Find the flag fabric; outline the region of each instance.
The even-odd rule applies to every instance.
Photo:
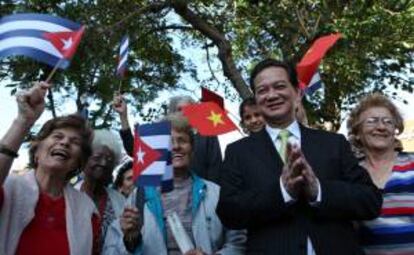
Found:
[[[50,33],[48,32],[43,34],[44,37],[50,41],[53,45],[62,55],[64,59],[71,59],[75,53],[79,44],[85,29],[85,26],[82,26],[79,30],[72,32],[58,32]]]
[[[6,57],[16,55],[22,55],[47,64],[54,67],[61,59],[58,67],[64,69],[68,67],[70,63],[70,59],[75,52],[83,33],[84,29],[80,24],[74,22],[60,17],[43,14],[28,13],[26,14],[16,14],[3,17],[0,20],[0,57]]]
[[[182,112],[188,119],[189,123],[193,128],[197,129],[200,134],[206,136],[213,136],[223,134],[237,129],[236,125],[233,123],[226,113],[220,106],[213,102],[205,102],[197,104],[191,104],[183,107]]]
[[[326,53],[336,42],[341,36],[340,32],[318,38],[312,45],[308,50],[305,55],[297,65],[296,68],[299,80],[302,85],[300,86],[303,87],[308,86],[312,78],[315,74],[322,59]]]
[[[322,87],[323,84],[319,73],[318,70],[313,76],[308,86],[305,87],[305,94],[310,95],[311,95],[317,90]]]
[[[172,176],[173,178],[171,163],[171,126],[169,122],[159,122],[159,123],[139,125],[135,125],[134,151],[133,164],[133,175],[134,181],[137,186],[159,186],[164,183],[171,188],[172,184]]]
[[[124,77],[127,66],[127,62],[129,49],[129,38],[128,36],[124,36],[122,40],[121,40],[119,56],[119,60],[117,68],[116,74],[121,77]]]
[[[202,102],[214,102],[218,105],[219,105],[221,109],[224,109],[224,101],[223,97],[204,87],[201,87],[202,91],[201,103]]]

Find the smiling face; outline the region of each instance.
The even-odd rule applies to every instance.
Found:
[[[288,126],[295,118],[295,109],[299,99],[298,93],[289,80],[287,71],[281,67],[268,67],[259,72],[254,79],[255,95],[257,104],[264,118],[269,125],[273,127],[283,128]]]
[[[123,175],[123,179],[121,187],[119,189],[120,192],[127,196],[132,192],[134,187],[133,176],[133,171],[132,169],[128,169]]]
[[[110,183],[112,179],[112,173],[115,166],[115,157],[113,152],[106,146],[97,146],[93,149],[92,154],[89,158],[83,171],[86,179],[106,185]]]
[[[264,120],[259,108],[257,105],[245,105],[244,108],[242,116],[242,123],[241,123],[244,129],[250,133],[259,131],[263,128],[264,124]]]
[[[39,171],[46,171],[54,175],[59,175],[65,178],[69,172],[76,170],[80,167],[81,157],[81,147],[82,143],[80,134],[74,128],[57,128],[50,133],[46,138],[39,142],[34,156],[36,165]]]
[[[189,135],[185,132],[183,131],[179,131],[173,128],[171,133],[172,137],[172,164],[174,171],[188,171],[189,169],[191,158],[192,148],[191,139]]]
[[[392,115],[388,109],[384,107],[371,107],[360,114],[359,118],[360,126],[358,134],[360,140],[365,150],[372,151],[381,151],[394,150],[395,132],[395,121]]]

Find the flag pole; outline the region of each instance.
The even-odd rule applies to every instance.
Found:
[[[60,58],[52,70],[49,74],[45,82],[48,83],[49,83],[51,79],[55,73],[57,69],[60,65],[63,59],[64,58]]]
[[[122,84],[122,78],[120,81],[118,90],[119,94],[121,94]]]
[[[240,122],[240,120],[236,115],[231,112],[227,110],[225,110],[226,112],[236,120],[239,122]],[[239,126],[235,124],[236,127],[238,132],[242,135],[244,136],[245,134],[240,130]]]

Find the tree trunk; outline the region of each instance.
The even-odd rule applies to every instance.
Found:
[[[232,52],[231,45],[225,37],[218,29],[213,26],[209,24],[195,13],[189,9],[186,1],[175,0],[177,1],[171,1],[171,5],[177,14],[181,16],[185,20],[189,23],[197,30],[207,37],[212,40],[214,44],[218,47],[218,56],[222,64],[223,68],[224,75],[230,80],[237,91],[242,98],[246,98],[252,95],[252,93],[246,83],[243,79],[239,71],[236,66],[232,56]]]

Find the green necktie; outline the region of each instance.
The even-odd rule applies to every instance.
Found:
[[[283,129],[279,131],[278,138],[280,142],[278,151],[281,158],[284,163],[286,163],[286,153],[288,138],[289,138],[291,134],[288,130]]]

